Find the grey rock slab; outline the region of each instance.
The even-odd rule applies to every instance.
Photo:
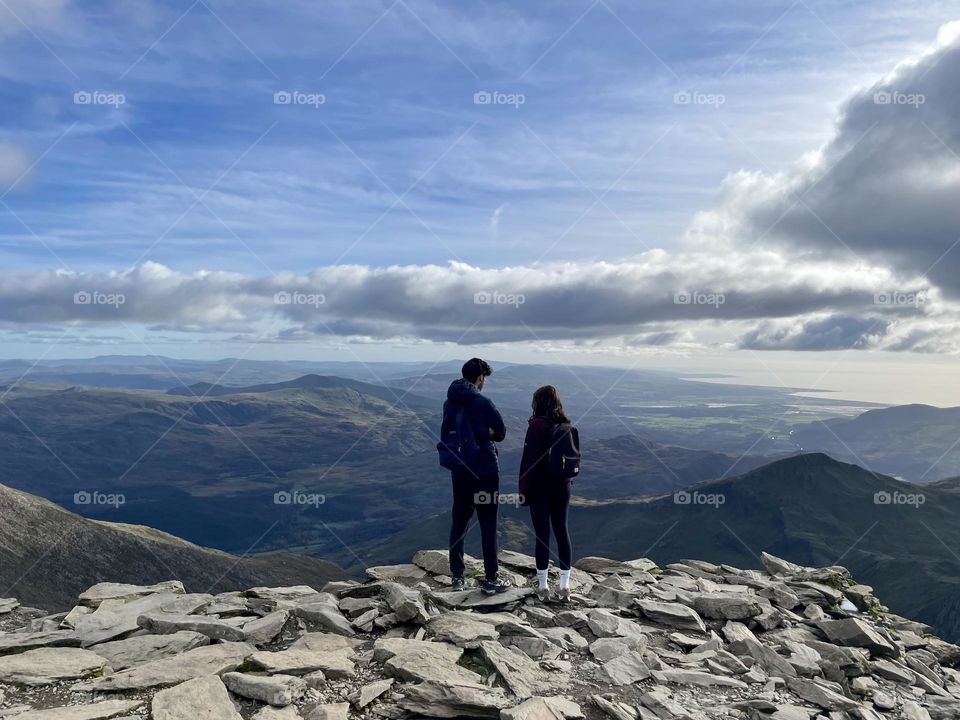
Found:
[[[188,595],[166,592],[139,597],[128,601],[116,599],[105,599],[101,601],[94,612],[77,618],[74,631],[80,636],[82,647],[88,647],[100,643],[123,638],[138,631],[140,627],[138,620],[142,615],[161,611],[173,614],[190,615],[205,606],[209,601],[210,595]]]
[[[262,702],[275,706],[287,706],[299,700],[306,693],[307,685],[305,681],[295,676],[280,674],[269,676],[263,676],[237,672],[230,672],[223,675],[222,680],[227,689],[234,694],[245,698]]]
[[[511,648],[507,648],[495,641],[484,641],[480,647],[481,653],[501,677],[505,683],[518,698],[525,699],[553,688],[554,678],[548,673],[542,670],[537,663],[524,654]]]
[[[384,582],[383,587],[384,597],[391,610],[395,613],[401,622],[409,622],[417,624],[423,624],[430,620],[430,616],[426,609],[420,592],[414,589],[408,588],[397,582]],[[420,569],[420,573],[426,573]]]
[[[572,628],[558,627],[550,627],[546,628],[541,628],[540,632],[550,641],[564,650],[578,650],[587,648],[589,644],[587,640],[582,635]],[[642,644],[639,638],[631,638],[638,645]],[[613,639],[625,639],[623,638],[610,638]]]
[[[393,565],[377,566],[367,568],[366,573],[370,579],[384,581],[400,583],[406,585],[413,585],[427,577],[428,573],[424,569],[413,563]]]
[[[534,594],[534,589],[530,587],[518,587],[514,586],[502,593],[491,596],[485,596],[477,589],[472,589],[459,592],[433,592],[428,595],[444,607],[456,608],[494,608],[503,607],[521,601]]]
[[[404,699],[400,701],[400,707],[409,712],[432,718],[499,718],[501,710],[512,704],[500,689],[471,685],[445,685],[428,681],[404,688]]]
[[[744,620],[756,617],[762,614],[763,606],[756,598],[743,594],[720,592],[713,593],[702,593],[694,596],[694,609],[703,617],[719,620]]]
[[[846,618],[837,620],[829,620],[818,623],[818,627],[834,644],[850,647],[858,647],[867,649],[874,655],[884,657],[894,657],[899,656],[900,652],[892,642],[865,621],[858,618]]]
[[[296,606],[291,609],[294,615],[303,619],[321,626],[330,631],[347,637],[354,636],[356,632],[350,622],[339,609],[338,605],[335,600],[332,604],[326,600],[321,600]]]
[[[636,720],[638,713],[636,709],[626,704],[607,699],[599,695],[592,695],[591,699],[606,715],[616,720]]]
[[[107,720],[131,713],[143,703],[139,701],[109,700],[88,705],[68,706],[38,710],[31,710],[13,715],[18,720]]]
[[[15,598],[0,598],[0,615],[8,614],[20,606],[19,601]]]
[[[588,625],[591,631],[598,637],[643,637],[644,633],[641,627],[636,623],[628,619],[619,616],[606,609],[595,609],[588,612]]]
[[[233,704],[222,680],[217,675],[208,675],[189,680],[167,689],[161,690],[154,696],[151,707],[153,720],[243,720]]]
[[[296,706],[291,705],[281,708],[267,706],[261,709],[253,715],[251,720],[303,720],[301,715]]]
[[[257,587],[249,589],[241,594],[245,597],[277,601],[290,601],[315,596],[321,594],[315,589],[306,585],[301,585],[297,586],[288,586],[271,588],[267,587]]]
[[[402,680],[411,681],[427,681],[445,685],[473,685],[481,683],[482,678],[476,673],[456,664],[456,660],[450,661],[454,656],[458,660],[463,651],[445,643],[413,641],[401,651],[392,655],[384,664],[384,668],[387,673]],[[454,655],[449,651],[452,647],[458,654]]]
[[[148,614],[139,616],[137,621],[140,626],[154,634],[170,634],[182,631],[190,631],[205,635],[213,640],[219,640],[231,642],[242,642],[246,640],[246,636],[243,630],[227,622],[209,616],[189,615],[177,615],[162,613],[160,614]]]
[[[531,697],[515,707],[503,709],[500,714],[500,720],[563,720],[570,716],[565,715],[561,708],[550,702],[548,698],[536,697]]]
[[[83,692],[102,692],[121,691],[170,686],[196,678],[209,675],[218,675],[236,669],[255,651],[254,647],[246,643],[221,643],[196,648],[175,656],[167,657],[130,668],[104,677],[74,685],[73,690]]]
[[[100,675],[111,670],[107,660],[92,652],[82,649],[81,648],[39,648],[12,655],[0,657],[0,678],[7,683],[32,686],[48,685],[58,681],[80,679]]]
[[[349,703],[334,703],[320,705],[313,709],[306,720],[348,720],[350,707]]]
[[[262,651],[253,653],[249,658],[249,662],[254,666],[272,674],[303,675],[321,670],[328,679],[344,679],[352,677],[355,672],[354,662],[348,654],[342,651],[317,651],[304,647],[292,647],[286,650],[272,652]]]
[[[245,641],[254,645],[264,645],[273,641],[280,633],[289,618],[289,610],[279,610],[256,619],[243,623],[242,630]]]
[[[796,695],[810,703],[829,711],[846,711],[858,708],[860,704],[819,682],[802,678],[790,678],[787,684],[789,689]]]
[[[896,683],[911,685],[915,682],[916,677],[912,671],[899,664],[888,660],[880,659],[869,662],[868,666],[871,673],[872,674]]]
[[[695,670],[669,669],[667,670],[651,670],[653,677],[662,683],[672,683],[702,687],[721,686],[746,689],[748,687],[746,683],[738,679]]]
[[[781,705],[769,716],[771,720],[808,720],[817,713],[809,708],[793,705]]]
[[[115,672],[166,657],[175,656],[210,643],[210,638],[199,633],[187,631],[183,631],[165,635],[144,635],[100,644],[94,647],[96,654],[107,659],[110,665]]]
[[[651,677],[651,672],[645,662],[641,653],[634,651],[618,656],[604,663],[597,671],[598,679],[616,685],[629,685]]]
[[[393,686],[394,679],[387,679],[366,684],[361,687],[354,693],[350,695],[349,699],[355,706],[362,709],[384,694]]]
[[[54,630],[43,632],[24,632],[0,633],[0,656],[46,647],[79,647],[81,643],[79,636],[71,630]]]
[[[398,637],[385,637],[374,641],[373,656],[376,661],[383,663],[396,656],[418,652],[422,652],[431,656],[439,663],[456,664],[463,655],[463,649],[444,642],[434,642]]]
[[[665,602],[643,599],[637,599],[635,602],[645,616],[654,622],[681,630],[706,632],[706,628],[701,617],[691,608],[677,602]]]
[[[476,619],[476,614],[454,611],[441,614],[431,619],[426,625],[427,633],[436,639],[466,648],[478,647],[483,640],[495,640],[500,635],[493,624]]]
[[[613,637],[611,638],[601,638],[589,644],[589,651],[599,662],[604,663],[624,654],[634,651],[642,652],[645,648],[646,644],[644,638],[640,637],[623,638],[619,637]]]
[[[150,585],[137,585],[105,582],[97,584],[80,594],[78,600],[80,604],[96,607],[104,600],[115,600],[126,601],[149,595],[162,593],[185,594],[185,589],[181,581],[168,581]]]
[[[329,633],[313,632],[303,634],[289,647],[294,648],[303,648],[318,652],[341,652],[352,658],[356,649],[364,643],[360,640]]]

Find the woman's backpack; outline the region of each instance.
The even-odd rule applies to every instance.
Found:
[[[551,479],[564,481],[576,478],[580,471],[581,457],[579,435],[577,428],[570,422],[556,424],[552,429],[549,437],[548,472]]]
[[[450,471],[469,470],[475,462],[479,452],[479,446],[466,413],[466,406],[460,406],[456,413],[449,413],[442,421],[440,442],[436,443],[439,456],[439,464]]]

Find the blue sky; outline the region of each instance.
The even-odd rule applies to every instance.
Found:
[[[930,345],[954,319],[952,306],[911,319],[875,314],[878,291],[952,293],[926,271],[930,262],[893,258],[896,248],[846,240],[859,234],[817,192],[869,187],[864,177],[832,177],[815,190],[805,175],[843,148],[883,155],[882,128],[916,123],[878,114],[867,143],[846,142],[870,88],[911,89],[952,62],[951,37],[936,39],[957,8],[938,2],[624,2],[613,0],[538,3],[397,1],[105,3],[58,0],[1,0],[0,7],[0,261],[6,354],[82,355],[101,345],[120,352],[162,343],[167,354],[235,354],[253,338],[278,342],[273,355],[335,354],[344,342],[376,354],[426,354],[439,345],[476,343],[519,355],[530,352],[587,353],[620,362],[636,353],[783,351],[955,352],[953,343]],[[479,337],[460,340],[455,311],[436,324],[423,316],[448,314],[426,287],[456,303],[482,289],[524,295],[527,305],[474,318],[465,308],[463,326],[479,322]],[[946,81],[929,90],[923,123],[943,145],[924,156],[924,168],[951,162],[954,88]],[[251,295],[315,288],[328,296],[322,321],[279,307],[280,326],[252,307]],[[672,316],[642,303],[571,328],[543,308],[561,308],[568,318],[588,304],[633,302],[631,282],[645,288],[671,276],[656,292],[668,299]],[[809,187],[811,212],[838,240],[824,248],[801,219],[779,211],[776,194]],[[70,301],[77,289],[125,293],[125,313],[99,313]],[[744,296],[712,311],[676,307],[675,294],[689,290]],[[616,299],[574,286],[550,296],[550,283],[566,288],[580,274],[619,288]],[[931,246],[942,255],[955,220],[946,211]],[[902,70],[910,57],[930,64],[923,74]],[[206,288],[192,305],[176,303],[200,285]],[[918,173],[903,181],[925,192]],[[476,93],[491,93],[495,101],[478,105]],[[277,103],[276,93],[291,93],[292,103]],[[868,299],[854,309],[853,293]]]

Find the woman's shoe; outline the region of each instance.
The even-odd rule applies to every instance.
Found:
[[[545,603],[550,601],[551,597],[551,592],[549,588],[540,588],[538,587],[535,592],[537,599],[541,602]]]
[[[566,588],[558,590],[557,597],[558,601],[562,603],[567,603],[571,602],[571,591],[569,588]]]

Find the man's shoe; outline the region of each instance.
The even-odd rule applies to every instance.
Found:
[[[451,592],[459,592],[465,590],[466,586],[466,582],[464,577],[453,577],[451,585]]]
[[[485,579],[481,586],[481,591],[484,595],[491,596],[505,592],[510,589],[511,585],[510,581],[499,577],[495,580]]]

